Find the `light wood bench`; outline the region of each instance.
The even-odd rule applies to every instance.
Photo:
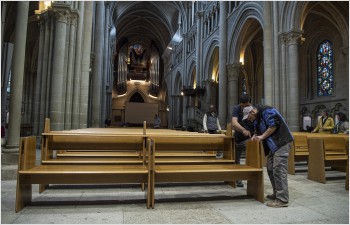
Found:
[[[307,134],[303,134],[305,135],[293,135],[294,139],[293,143],[292,148],[290,151],[288,159],[288,173],[294,175],[295,175],[295,162],[306,161],[308,160],[309,151],[308,150]]]
[[[36,157],[36,137],[21,138],[19,153],[16,193],[16,205],[15,209],[17,213],[32,201],[32,184],[94,184],[107,183],[111,184],[122,183],[146,183],[150,180],[149,175],[149,166],[141,164],[139,165],[35,165]],[[147,190],[147,207],[150,208],[150,186]]]
[[[343,137],[339,137],[335,136],[331,137],[308,137],[309,153],[309,158],[308,179],[316,181],[322,183],[326,183],[326,174],[325,167],[330,165],[333,169],[349,173],[347,167],[348,162],[348,158],[349,142]],[[348,186],[348,180],[347,182],[346,186]]]
[[[209,164],[163,164],[155,156],[157,151],[165,150],[169,147],[173,147],[176,145],[183,149],[194,149],[197,144],[200,149],[204,144],[208,148],[214,148],[218,149],[218,146],[224,146],[228,150],[232,144],[230,137],[222,138],[214,138],[211,140],[206,139],[198,140],[191,138],[177,137],[151,136],[149,142],[152,147],[149,152],[151,155],[152,162],[149,163],[150,169],[151,194],[151,207],[154,208],[154,193],[155,183],[187,182],[216,181],[224,181],[230,183],[235,180],[248,180],[247,191],[247,195],[251,196],[261,202],[264,202],[264,192],[263,173],[261,152],[258,141],[249,141],[247,144],[247,148],[246,165],[228,164],[217,163]],[[231,157],[231,153],[228,151],[224,152],[225,157]]]

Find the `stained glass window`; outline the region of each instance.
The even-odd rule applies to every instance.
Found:
[[[333,94],[334,82],[334,75],[333,70],[334,66],[333,53],[332,43],[327,40],[324,40],[319,46],[317,53],[317,86],[318,96],[329,96]]]

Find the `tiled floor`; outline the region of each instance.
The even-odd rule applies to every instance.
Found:
[[[246,196],[246,188],[233,188],[223,183],[181,184],[172,184],[156,185],[156,198],[155,209],[146,209],[145,193],[141,191],[139,185],[89,186],[74,185],[70,186],[52,186],[42,194],[38,194],[38,185],[33,185],[33,203],[18,213],[15,213],[15,200],[16,180],[2,181],[1,188],[1,224],[8,224],[143,224],[229,224],[233,223],[244,224],[255,224],[304,223],[349,224],[349,192],[345,190],[345,173],[328,171],[328,179],[326,184],[321,184],[307,179],[307,172],[303,171],[293,175],[289,175],[290,206],[286,208],[270,208],[259,202]],[[265,169],[265,194],[271,193],[271,186]],[[342,179],[336,179],[340,175]]]

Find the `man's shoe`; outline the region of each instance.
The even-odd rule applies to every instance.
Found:
[[[268,207],[280,208],[278,207],[288,207],[288,202],[284,202],[278,199],[273,200],[275,201],[269,202],[266,204]]]
[[[216,156],[217,159],[219,159],[223,158],[223,153],[217,153]]]
[[[243,185],[242,181],[236,181],[237,188],[238,187],[244,187],[244,183]]]
[[[271,195],[267,195],[266,198],[270,200],[275,200],[276,198],[275,194],[269,194]]]

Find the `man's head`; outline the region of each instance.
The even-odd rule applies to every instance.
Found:
[[[258,115],[259,112],[257,107],[253,106],[252,107],[251,111],[250,109],[249,112],[247,119],[251,121],[253,121],[257,119]]]
[[[249,114],[252,109],[253,111],[253,106],[248,106],[244,108],[243,111],[243,119],[241,120],[245,120],[248,119]]]
[[[324,117],[328,117],[329,110],[325,109],[324,108],[321,112],[321,116]]]
[[[216,111],[215,110],[214,105],[210,105],[209,107],[209,111],[212,112]]]
[[[241,106],[245,107],[251,105],[251,103],[250,105],[251,100],[250,96],[247,94],[242,94],[240,97],[239,102]]]

